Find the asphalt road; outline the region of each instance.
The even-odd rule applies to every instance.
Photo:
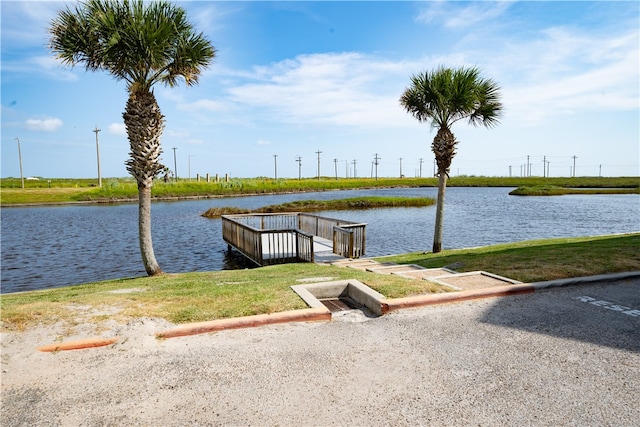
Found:
[[[637,426],[640,419],[640,278],[623,281],[548,289],[529,294],[405,310],[369,320],[285,324],[163,340],[139,337],[144,326],[129,325],[132,336],[114,347],[26,356],[36,373],[6,360],[2,391],[2,425],[136,425],[159,426],[181,425],[328,426],[332,425],[403,426],[495,426]]]

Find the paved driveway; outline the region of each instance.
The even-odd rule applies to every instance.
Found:
[[[49,354],[16,350],[24,337],[3,337],[2,425],[279,425],[283,426],[376,425],[412,426],[491,425],[590,425],[637,426],[640,415],[640,279],[551,289],[527,295],[473,301],[394,312],[380,318],[356,322],[342,321],[277,325],[157,341],[152,333],[166,326],[144,318],[117,331],[122,336],[131,335],[112,347]]]

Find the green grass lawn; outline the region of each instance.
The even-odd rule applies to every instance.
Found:
[[[412,253],[382,258],[377,260],[409,264],[416,264],[429,268],[447,266],[455,266],[455,271],[464,272],[482,270],[524,282],[530,282],[629,271],[640,271],[640,233],[611,236],[538,240],[468,249],[443,251],[437,254]]]
[[[415,280],[339,267],[301,263],[272,266],[246,270],[231,270],[177,274],[106,281],[46,290],[3,295],[0,301],[2,326],[3,330],[21,330],[40,323],[65,322],[70,325],[79,322],[111,319],[122,322],[139,317],[152,317],[163,318],[176,323],[183,323],[283,311],[304,308],[306,304],[289,288],[300,279],[315,277],[329,277],[333,280],[356,278],[389,298],[449,291],[441,287],[423,280]],[[640,271],[640,233],[626,235],[586,238],[539,240],[471,249],[444,251],[438,254],[413,253],[391,257],[383,257],[378,260],[418,264],[428,267],[441,267],[455,265],[458,271],[482,270],[526,282],[626,271]],[[79,321],[79,312],[85,313]]]

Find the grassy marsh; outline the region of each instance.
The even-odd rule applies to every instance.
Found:
[[[437,187],[437,178],[429,178],[342,178],[336,179],[328,177],[317,179],[274,179],[260,177],[256,178],[236,178],[211,182],[191,180],[183,180],[167,182],[156,180],[151,194],[155,199],[176,198],[209,198],[242,195],[322,191],[345,189],[357,189],[403,187]],[[4,205],[27,203],[100,202],[128,202],[137,201],[137,187],[133,178],[113,178],[103,179],[103,187],[97,187],[97,180],[83,179],[45,179],[25,181],[25,189],[21,189],[20,178],[2,178],[0,182],[0,203]],[[519,177],[497,177],[453,176],[448,183],[450,187],[511,187],[547,185],[566,188],[640,188],[640,177],[618,177],[610,178],[588,177],[565,178]]]
[[[400,207],[420,207],[432,205],[436,203],[435,199],[428,198],[406,197],[362,197],[331,200],[308,200],[294,201],[281,204],[267,206],[260,208],[251,210],[232,207],[217,207],[211,208],[205,212],[202,216],[209,218],[216,218],[222,215],[256,213],[302,212],[315,212],[325,210],[349,210]]]

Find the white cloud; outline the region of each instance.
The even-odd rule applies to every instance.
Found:
[[[65,3],[59,2],[25,1],[2,1],[2,37],[3,43],[9,43],[13,48],[27,46],[41,46],[43,41],[47,39],[49,24],[56,11],[63,9]]]
[[[52,56],[46,55],[36,55],[31,57],[17,61],[8,60],[3,61],[2,66],[3,72],[7,72],[18,73],[27,75],[32,74],[40,74],[51,77],[57,80],[66,81],[74,81],[78,80],[77,74],[69,67],[64,66]]]
[[[531,125],[538,125],[548,117],[592,111],[620,111],[637,109],[640,103],[639,82],[637,71],[640,55],[637,42],[638,30],[618,36],[604,37],[597,35],[579,35],[563,29],[551,29],[544,32],[541,38],[533,42],[512,45],[494,56],[491,67],[502,75],[495,80],[502,80],[506,110],[512,117]],[[498,71],[499,64],[503,64],[502,71]]]
[[[269,121],[302,125],[331,125],[365,127],[388,127],[412,125],[414,120],[399,106],[398,98],[409,83],[409,75],[444,64],[455,66],[480,64],[483,75],[496,81],[502,88],[506,119],[521,125],[540,125],[555,117],[601,111],[627,111],[637,108],[640,102],[637,67],[639,61],[638,30],[633,29],[615,34],[584,33],[568,28],[548,28],[540,31],[536,37],[523,41],[513,39],[496,45],[475,50],[459,50],[446,57],[430,57],[404,61],[393,61],[353,52],[300,55],[294,58],[254,68],[252,74],[235,73],[242,83],[227,82],[230,103],[236,107],[249,109],[248,116]]]
[[[257,145],[271,145],[271,142],[266,140],[261,140],[263,139],[259,140],[258,139]]]
[[[405,123],[406,116],[399,106],[398,100],[412,73],[419,69],[423,61],[409,62],[395,62],[376,58],[357,53],[329,53],[305,55],[265,66],[255,67],[253,76],[248,82],[227,89],[235,103],[251,107],[275,120],[299,124],[324,124],[354,126],[395,126]]]
[[[63,126],[63,121],[58,118],[47,117],[42,119],[28,119],[25,121],[25,125],[28,130],[46,132],[51,132],[56,130]]]
[[[167,129],[165,134],[169,137],[179,139],[185,139],[190,136],[189,132],[183,131],[178,131],[171,129]]]
[[[110,134],[120,136],[125,136],[127,135],[126,130],[126,126],[122,123],[113,123],[109,125],[108,130]]]
[[[505,14],[513,2],[509,1],[502,1],[496,2],[488,1],[467,3],[446,1],[431,1],[426,3],[416,19],[418,22],[427,23],[437,22],[448,28],[457,29],[467,27],[474,27],[483,22],[495,19]]]
[[[206,112],[204,111],[219,112],[226,111],[230,108],[224,102],[207,99],[200,99],[196,101],[189,103],[180,103],[178,106],[179,109],[187,111],[196,112]]]

